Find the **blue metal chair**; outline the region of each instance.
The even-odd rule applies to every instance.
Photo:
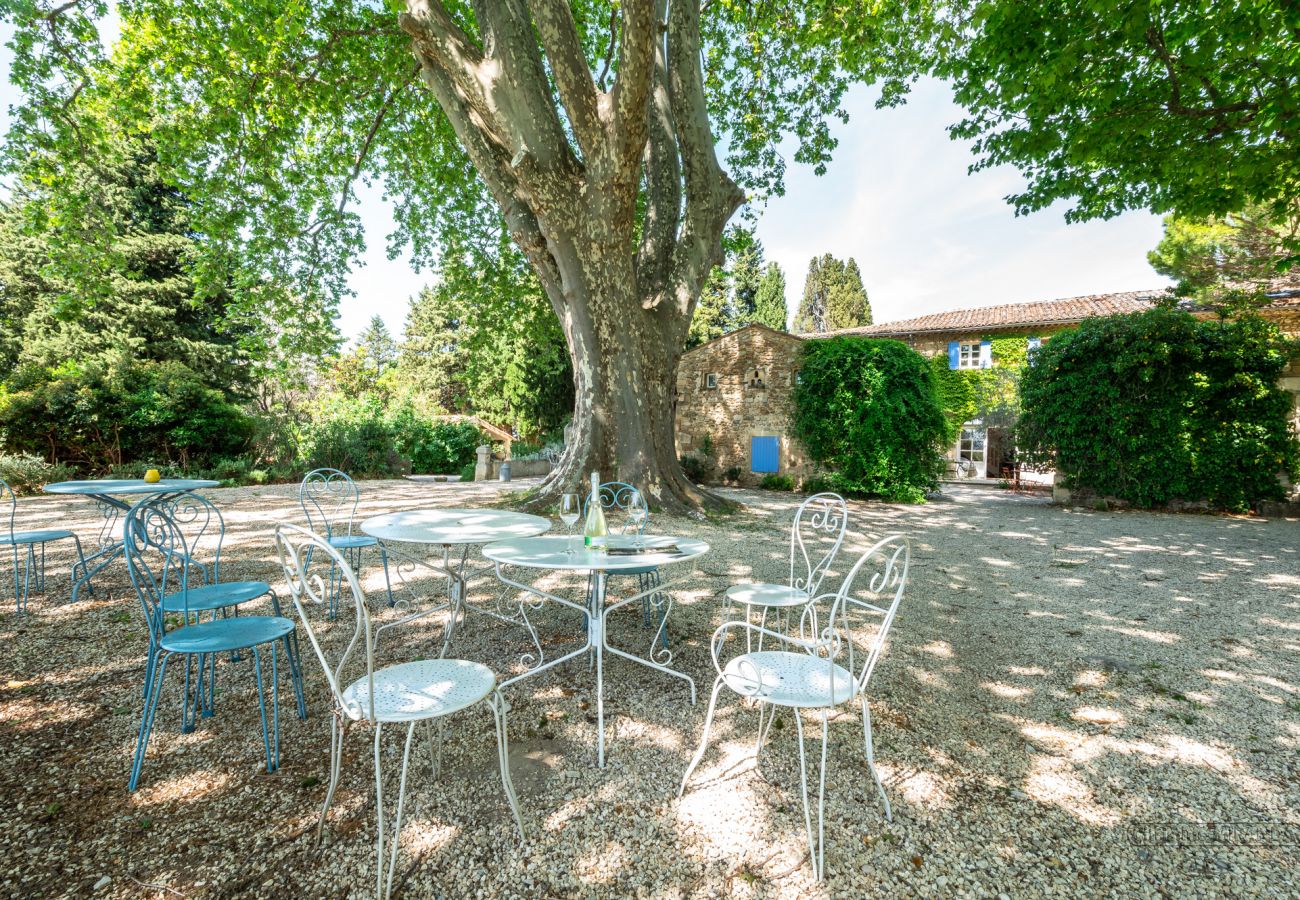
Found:
[[[179,549],[189,563],[189,577],[185,586],[163,597],[161,609],[165,615],[182,616],[186,625],[206,615],[210,618],[238,614],[238,606],[266,597],[270,598],[274,616],[282,616],[279,600],[269,583],[261,581],[244,581],[222,582],[220,578],[221,553],[226,532],[224,519],[218,508],[208,498],[196,493],[187,493],[158,501],[176,525],[183,544]],[[144,690],[147,698],[156,661],[161,633],[151,627]],[[204,717],[212,715],[212,681],[208,680],[208,699],[201,709]],[[201,554],[210,550],[213,556],[210,565],[200,562]],[[210,666],[215,669],[215,657],[211,657]],[[238,653],[233,653],[232,660],[238,660]]]
[[[75,542],[78,560],[71,571],[75,582],[77,569],[85,569],[86,563],[79,537],[73,532],[65,529],[49,529],[22,531],[15,531],[15,519],[17,504],[16,495],[6,481],[0,478],[0,504],[7,503],[9,507],[7,532],[0,533],[0,546],[7,546],[11,549],[14,572],[14,586],[17,611],[19,615],[25,614],[29,593],[33,589],[42,594],[45,588],[45,546],[51,542],[70,538]],[[24,547],[22,586],[19,586],[19,547]]]
[[[641,492],[632,485],[622,482],[607,482],[599,485],[598,496],[602,510],[606,513],[607,527],[611,534],[641,536],[644,532],[649,520],[648,514],[639,524],[626,514],[633,496]],[[656,627],[655,640],[650,644],[661,643],[663,648],[668,648],[666,596],[658,592],[645,596],[641,602],[644,625]],[[637,577],[637,594],[658,587],[661,583],[658,568],[653,565],[642,568],[624,570],[610,577]],[[590,502],[589,496],[584,500],[583,509],[584,522]],[[592,589],[589,576],[588,592]]]
[[[309,472],[299,486],[299,500],[307,518],[309,531],[324,535],[328,543],[339,552],[355,571],[361,570],[362,549],[377,546],[383,564],[389,607],[394,605],[386,548],[378,540],[367,535],[353,533],[353,523],[359,499],[359,491],[354,482],[345,472],[331,468],[321,468]],[[331,564],[328,589],[330,620],[336,617],[338,600],[344,579],[338,566]]]
[[[200,613],[213,610],[190,608],[188,600],[199,592],[190,590],[191,575],[207,580],[207,573],[191,556],[191,543],[173,515],[173,501],[163,498],[138,503],[127,513],[124,525],[124,547],[128,571],[147,618],[151,642],[156,644],[128,789],[137,788],[169,659],[176,654],[186,659],[182,731],[193,730],[195,710],[205,705],[203,672],[217,655],[251,650],[261,715],[267,772],[274,772],[279,765],[278,648],[283,643],[297,697],[299,717],[307,718],[292,620],[281,616],[247,616],[196,621]],[[262,668],[262,649],[269,648],[272,673],[271,723],[268,727]],[[173,613],[166,612],[169,597],[180,597]]]

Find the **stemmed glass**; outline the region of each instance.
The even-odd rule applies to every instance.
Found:
[[[643,532],[648,516],[648,508],[642,494],[634,489],[628,498],[626,508],[628,519],[635,528],[636,538],[635,544],[638,549],[644,549],[644,541]]]
[[[568,527],[568,538],[566,550],[566,555],[572,555],[576,552],[573,547],[573,528],[580,516],[580,507],[578,495],[574,493],[563,493],[560,502],[560,519]]]

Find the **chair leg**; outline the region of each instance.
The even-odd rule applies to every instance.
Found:
[[[719,694],[724,684],[722,676],[718,676],[715,681],[705,721],[700,745],[685,772],[679,788],[678,798],[682,796],[691,775],[702,759],[707,749],[709,736]]]
[[[767,710],[766,718],[764,714],[765,708],[770,705],[760,702],[759,707],[760,714],[759,725],[759,733],[755,749],[755,763],[757,764],[763,745],[781,708],[774,706]]]
[[[136,789],[141,772],[148,741],[152,729],[155,712],[169,654],[165,651],[159,651],[159,659],[155,672],[155,678],[148,691],[137,741],[137,746],[128,788],[131,792]]]
[[[329,783],[320,816],[317,832],[317,843],[319,847],[323,840],[323,832],[328,812],[331,806],[340,780],[343,745],[349,723],[342,720],[337,710],[332,717],[330,750],[331,748]]]
[[[303,720],[307,719],[307,712],[297,636],[296,631],[283,638],[284,644],[290,667],[290,675],[294,688],[299,718]]]
[[[865,693],[861,698],[861,703],[863,716],[864,744],[868,767],[877,787],[885,808],[885,815],[886,821],[892,822],[892,813],[890,803],[878,773],[874,765],[874,753],[869,703]]]
[[[405,796],[409,756],[417,722],[410,722],[403,752],[402,764],[399,779],[399,793],[388,863],[386,883],[380,896],[387,898],[391,896],[392,885],[395,872],[395,866],[400,847],[400,837]],[[382,880],[384,864],[381,845],[378,861],[380,876]],[[377,810],[381,818],[383,814],[382,807]]]
[[[806,834],[809,847],[810,860],[813,870],[815,880],[820,880],[820,874],[818,870],[818,848],[815,842],[812,826],[808,790],[807,765],[804,740],[801,711],[795,708],[794,715],[796,725],[799,755],[802,802],[804,814]]]
[[[183,689],[183,701],[181,733],[190,733],[194,730],[198,707],[202,705],[202,690],[201,685],[205,664],[205,654],[198,654],[197,659],[198,671],[197,680],[194,676],[194,671],[196,659],[194,655],[185,655],[185,673]],[[197,690],[192,689],[192,680],[198,685]],[[192,693],[195,711],[192,713],[191,702]]]
[[[384,813],[381,756],[381,741],[382,723],[375,722],[374,731],[374,758],[377,820],[376,886],[376,898],[384,898]]]
[[[74,590],[74,595],[73,599],[75,600],[75,593],[78,586],[77,577],[78,568],[84,572],[88,572],[88,569],[83,550],[82,545],[78,536],[74,534],[73,537],[78,557],[78,563],[73,566],[72,575]],[[94,588],[88,577],[85,584],[91,596],[94,596]]]
[[[254,660],[254,665],[258,694],[259,705],[268,773],[274,772],[278,758],[274,763],[273,760],[266,711],[263,682],[260,661],[260,648],[255,646],[252,649]]]
[[[522,843],[527,840],[517,798],[510,775],[507,718],[508,703],[499,691],[495,691],[486,701],[493,714],[496,729],[499,763],[504,791],[517,825]]]
[[[395,607],[395,601],[392,592],[388,560],[386,550],[382,543],[378,545],[384,572],[387,596],[387,604],[389,608]]]
[[[432,781],[436,782],[440,776],[444,733],[444,718],[438,717],[436,727],[433,719],[425,719],[425,725],[426,737],[429,743],[429,747]]]

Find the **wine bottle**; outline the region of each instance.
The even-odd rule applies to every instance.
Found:
[[[591,490],[584,530],[584,545],[586,549],[595,552],[603,552],[606,548],[608,531],[599,495],[599,473],[593,472],[591,476]]]

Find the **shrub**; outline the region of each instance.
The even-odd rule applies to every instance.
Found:
[[[678,458],[683,472],[689,480],[697,484],[704,483],[711,473],[711,467],[705,459],[698,455],[692,453],[688,453]]]
[[[242,483],[249,473],[250,465],[248,459],[238,458],[217,460],[213,465],[210,473],[212,478],[218,480],[235,484]]]
[[[73,478],[73,472],[66,466],[59,464],[52,464],[37,456],[24,453],[12,454],[0,453],[0,478],[4,479],[17,494],[36,493],[46,484]]]
[[[844,337],[805,342],[801,374],[795,389],[794,429],[812,458],[833,471],[829,478],[841,493],[913,502],[921,502],[927,492],[936,489],[943,466],[942,450],[950,433],[929,362],[899,341]]]
[[[811,495],[827,492],[833,492],[835,488],[830,479],[824,475],[813,475],[805,479],[800,486],[801,492]]]
[[[1299,454],[1289,421],[1291,408],[1288,394],[1276,384],[1294,349],[1272,325],[1253,315],[1235,321],[1199,320],[1182,311],[1159,309],[1142,313],[1089,320],[1045,344],[1021,381],[1023,411],[1016,439],[1022,458],[1033,464],[1052,464],[1068,486],[1148,507],[1176,500],[1206,500],[1218,507],[1241,510],[1258,500],[1284,497],[1278,474],[1295,475]]]
[[[726,468],[722,473],[722,477],[725,482],[731,483],[735,483],[740,480],[742,473],[742,467],[733,465]]]
[[[793,491],[795,486],[792,478],[788,475],[776,474],[767,474],[760,480],[759,487],[764,490],[785,491]]]
[[[470,482],[475,480],[476,463],[467,463],[460,469],[460,480],[464,482]]]
[[[488,439],[472,422],[437,421],[421,415],[408,403],[389,412],[388,423],[395,449],[409,459],[412,470],[421,474],[447,474],[457,472],[466,464],[475,462],[475,449]]]

